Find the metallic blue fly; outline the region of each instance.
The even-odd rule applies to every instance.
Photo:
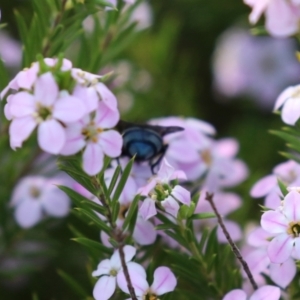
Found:
[[[135,124],[120,120],[118,124],[117,123],[117,128],[123,136],[123,144],[122,155],[125,156],[131,157],[135,156],[135,162],[143,162],[148,161],[153,174],[154,172],[154,168],[159,164],[165,153],[169,145],[163,143],[163,138],[165,135],[173,133],[184,130],[184,128],[177,126],[159,126],[144,124]]]

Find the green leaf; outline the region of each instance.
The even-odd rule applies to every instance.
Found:
[[[72,276],[68,274],[61,270],[57,270],[57,272],[59,275],[67,284],[76,294],[82,296],[80,297],[86,298],[90,296],[88,292],[86,291],[85,290],[78,281],[74,280]]]
[[[178,227],[178,225],[176,224],[162,224],[155,226],[155,229],[158,230],[164,230],[173,229],[177,229]]]
[[[300,164],[300,157],[296,155],[290,153],[284,152],[280,152],[278,153],[285,157],[289,159],[293,160]]]
[[[287,188],[285,184],[278,178],[277,179],[278,185],[284,197],[288,194]]]
[[[271,130],[270,133],[275,135],[283,139],[291,145],[292,145],[293,149],[296,149],[299,153],[300,151],[300,140],[299,136],[295,136],[291,134],[285,132],[273,130]]]
[[[133,201],[130,206],[125,219],[122,227],[124,231],[125,230],[126,230],[135,213],[137,212],[138,203],[140,199],[140,195],[136,195]]]
[[[99,242],[87,238],[81,237],[79,238],[73,238],[72,240],[77,242],[82,245],[88,248],[91,248],[100,252],[103,252],[107,254],[111,255],[113,251],[105,246]]]
[[[202,213],[194,214],[191,218],[194,220],[203,219],[214,218],[217,216],[213,213],[209,212],[206,212]]]
[[[111,195],[114,189],[118,179],[121,171],[121,167],[118,165],[114,173],[109,186],[108,188],[108,192],[110,196]]]
[[[80,208],[76,208],[74,209],[88,217],[96,226],[100,229],[104,231],[108,234],[110,234],[111,230],[111,228],[103,221],[92,211],[88,211]]]

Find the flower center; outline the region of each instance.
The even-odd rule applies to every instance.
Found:
[[[293,93],[291,97],[294,98],[299,98],[300,96],[300,89],[298,86]]]
[[[81,132],[83,136],[84,136],[86,141],[91,141],[95,143],[98,141],[99,134],[104,131],[99,126],[98,128],[92,120]]]
[[[39,189],[34,186],[31,186],[30,189],[30,194],[32,197],[37,199],[40,195],[41,193]]]
[[[299,237],[300,231],[300,221],[296,222],[293,221],[289,223],[289,226],[287,230],[287,233],[294,236],[295,237]]]
[[[155,187],[153,192],[151,194],[150,192],[150,197],[154,200],[162,201],[168,197],[171,193],[172,191],[170,187],[166,184],[157,183]]]
[[[49,119],[49,118],[52,114],[52,109],[49,107],[42,106],[40,103],[37,103],[37,108],[36,112],[37,116],[36,116],[38,121],[40,122]]]
[[[111,269],[110,271],[110,275],[116,277],[118,273],[118,271],[114,269]]]
[[[201,157],[204,162],[209,166],[212,164],[212,156],[210,151],[208,150],[203,150],[201,153]]]
[[[159,300],[159,299],[156,295],[151,293],[147,293],[147,294],[143,296],[143,300]]]

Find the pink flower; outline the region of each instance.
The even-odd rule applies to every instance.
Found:
[[[179,209],[178,201],[186,205],[190,205],[190,192],[182,187],[178,185],[176,185],[173,187],[169,185],[169,182],[176,179],[186,179],[185,174],[181,171],[177,171],[168,163],[166,159],[163,159],[162,163],[158,172],[156,176],[151,179],[147,185],[139,189],[138,193],[146,197],[141,206],[139,211],[144,219],[146,220],[152,217],[158,213],[155,206],[155,202],[158,201],[167,212],[176,217]]]
[[[70,200],[67,195],[54,185],[60,182],[37,176],[29,176],[21,180],[15,187],[10,204],[15,208],[15,219],[20,226],[24,228],[29,228],[35,225],[44,218],[45,215],[57,217],[63,217],[67,215],[70,209]]]
[[[123,140],[121,135],[117,131],[109,129],[115,126],[119,119],[119,112],[116,110],[111,110],[106,106],[104,102],[100,101],[99,103],[94,117],[88,116],[75,123],[68,123],[66,129],[66,143],[60,153],[64,155],[72,155],[84,148],[83,155],[83,168],[86,173],[91,176],[95,175],[100,172],[103,166],[104,155],[111,157],[120,157]]]
[[[299,5],[296,1],[276,0],[244,0],[244,3],[252,7],[252,11],[249,17],[250,22],[253,24],[257,23],[258,20],[263,13],[265,13],[266,21],[266,28],[271,35],[278,37],[286,37],[297,33],[299,29],[300,10]]]
[[[279,300],[280,296],[280,289],[277,287],[269,285],[268,285],[261,287],[257,290],[248,298],[246,294],[243,290],[237,289],[231,291],[224,296],[223,300],[266,300],[264,299],[273,300]]]
[[[8,118],[12,117],[12,122],[9,129],[11,148],[21,147],[23,141],[27,139],[37,125],[38,127],[38,143],[43,150],[52,154],[58,154],[64,145],[66,138],[65,130],[61,123],[73,122],[79,120],[85,113],[85,109],[80,99],[65,93],[60,93],[54,78],[49,71],[36,79],[34,86],[34,94],[24,91],[19,92],[9,98],[8,107],[6,111]]]
[[[281,117],[284,123],[291,125],[295,125],[300,116],[300,85],[295,85],[297,86],[292,86],[285,89],[278,97],[275,104],[274,110],[276,111],[280,108],[282,107]]]
[[[123,275],[122,268],[121,260],[119,250],[116,250],[110,259],[106,259],[101,261],[97,267],[96,271],[93,271],[92,276],[96,277],[101,276],[97,282],[94,287],[93,295],[96,300],[106,300],[110,298],[113,294],[116,288],[117,280],[119,283],[119,278]],[[139,276],[146,277],[145,271],[141,266],[134,262],[130,262],[136,253],[136,249],[131,246],[127,245],[122,249],[124,249],[125,259],[128,270],[134,272],[135,274],[139,274]]]
[[[260,274],[267,274],[271,278],[274,283],[283,288],[286,288],[292,281],[296,274],[296,265],[294,260],[290,258],[282,263],[272,263],[269,258],[267,253],[267,249],[269,241],[273,236],[259,227],[251,232],[248,238],[248,243],[252,248],[248,254],[244,256],[247,263],[254,277],[256,282],[263,276]],[[244,278],[246,275],[244,272]],[[262,281],[265,282],[265,280]]]
[[[150,288],[145,276],[143,276],[139,273],[134,270],[129,270],[129,273],[131,280],[137,299],[141,300],[146,299],[158,299],[157,295],[158,296],[162,295],[169,292],[174,291],[177,284],[176,278],[172,272],[168,267],[158,267],[154,273],[154,277],[152,285],[151,284]],[[121,290],[129,295],[127,284],[123,271],[118,278],[118,284]]]
[[[261,227],[274,237],[270,242],[268,246],[268,255],[272,263],[283,263],[291,256],[299,260],[300,256],[300,240],[299,236],[300,230],[300,194],[295,191],[290,191],[286,196],[283,203],[283,206],[278,208],[276,211],[268,211],[263,214],[261,220]]]

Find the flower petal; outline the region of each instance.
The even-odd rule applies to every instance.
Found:
[[[106,106],[110,108],[109,109],[116,111],[117,109],[117,100],[115,96],[103,83],[99,82],[98,84],[97,82],[96,89],[97,91],[100,95],[101,99]]]
[[[292,237],[291,237],[285,233],[283,233],[273,238],[269,245],[268,244],[267,252],[271,262],[276,263],[282,263],[286,261],[290,256],[292,252],[293,248],[293,241]]]
[[[108,259],[103,259],[98,265],[96,270],[92,272],[92,276],[96,277],[98,276],[105,275],[109,275],[110,269],[111,271],[111,267],[110,260]]]
[[[83,169],[88,175],[93,176],[99,173],[101,170],[103,166],[103,159],[104,157],[102,149],[100,148],[98,144],[92,143],[88,143],[85,150],[84,149],[83,158]]]
[[[155,294],[160,295],[170,292],[174,290],[177,284],[177,280],[175,276],[171,270],[167,267],[159,267],[155,270],[154,275],[154,280],[152,286],[151,284],[151,289]]]
[[[287,100],[282,109],[282,110],[281,116],[284,123],[291,125],[295,125],[296,121],[299,119],[300,113],[300,102],[298,98],[291,98]]]
[[[277,264],[271,263],[270,266],[270,277],[274,283],[275,283],[279,286],[284,289],[290,284],[296,274],[296,265],[294,260],[290,258],[281,264]]]
[[[149,221],[145,221],[143,218],[138,216],[134,230],[133,235],[134,240],[139,244],[142,245],[150,245],[154,243],[156,239],[157,234],[153,224]]]
[[[279,288],[274,286],[267,285],[262,287],[261,287],[253,293],[249,300],[279,300],[280,296],[280,290]]]
[[[177,200],[182,203],[189,206],[191,201],[191,196],[189,191],[179,185],[176,185],[173,189],[171,195],[177,199],[175,200]]]
[[[116,288],[116,277],[110,276],[102,276],[97,282],[94,287],[93,292],[93,297],[97,300],[108,300],[113,294]]]
[[[278,110],[285,102],[287,99],[291,97],[295,90],[295,87],[293,86],[286,88],[278,97],[275,104],[274,111]]]
[[[263,229],[272,234],[280,233],[286,231],[288,225],[288,221],[286,219],[283,214],[277,211],[268,211],[264,213],[263,214],[261,218],[261,225]]]
[[[14,119],[11,123],[9,128],[10,140],[11,147],[14,149],[21,146],[23,141],[26,140],[35,128],[37,124],[36,123],[34,119],[30,116],[26,116],[28,117],[18,118]]]
[[[55,103],[53,109],[53,117],[58,119],[64,122],[73,122],[77,121],[83,117],[86,113],[86,109],[84,105],[81,100],[73,96],[67,95],[58,99]]]
[[[65,130],[66,137],[66,141],[61,151],[60,150],[60,154],[65,155],[72,155],[80,151],[86,144],[84,137],[81,132],[82,130],[82,125],[79,121],[75,123],[69,123]]]
[[[124,251],[125,261],[126,263],[130,261],[135,255],[136,254],[136,250],[133,246],[127,245],[125,245],[123,249]],[[121,262],[121,260],[119,250],[115,251],[111,258],[110,263],[111,261],[111,266],[114,268],[119,269],[122,267]]]
[[[61,150],[64,145],[66,137],[65,135],[65,131],[62,125],[57,121],[53,119],[42,122],[39,126],[38,129],[38,141],[40,148],[46,152],[53,154],[58,154]]]
[[[19,92],[11,97],[9,103],[9,113],[10,113],[12,117],[23,117],[29,115],[31,115],[35,110],[35,103],[33,95],[30,94],[26,92]]]
[[[120,133],[114,130],[103,131],[99,136],[99,145],[101,145],[103,151],[107,156],[112,157],[116,157],[120,156],[122,148],[123,141],[122,137]]]
[[[42,218],[42,211],[40,202],[37,200],[32,200],[26,199],[23,201],[16,207],[15,216],[17,223],[23,228],[28,228],[32,227],[38,223]]]
[[[255,198],[259,198],[264,196],[271,192],[271,190],[275,188],[277,185],[277,178],[273,175],[269,175],[264,177],[257,182],[255,184],[252,188],[250,192],[250,195]]]
[[[156,215],[157,213],[156,207],[155,206],[155,202],[154,200],[150,198],[146,198],[143,202],[140,208],[139,207],[139,211],[141,215],[144,219],[145,220],[147,220],[152,217]]]
[[[242,237],[242,231],[240,227],[236,222],[229,220],[223,220],[223,222],[229,233],[231,237],[234,242],[239,241]],[[220,226],[218,226],[217,233],[218,240],[222,243],[227,243],[227,239],[224,234]]]
[[[96,110],[98,103],[98,97],[96,92],[94,88],[92,87],[88,88],[84,86],[80,85],[76,85],[76,86],[73,91],[73,96],[80,99],[83,103],[85,107],[86,111],[86,113],[89,113],[95,110]]]
[[[286,216],[289,221],[300,221],[300,194],[296,191],[290,191],[286,196],[284,200],[284,211]]]
[[[114,127],[118,122],[120,117],[118,110],[113,110],[108,107],[101,101],[98,104],[97,110],[96,111],[95,122],[99,127],[107,129],[110,128]]]
[[[58,95],[58,86],[53,76],[50,72],[47,72],[38,77],[35,83],[34,95],[36,99],[36,101],[47,107],[53,105]]]
[[[236,290],[233,290],[226,294],[224,298],[221,300],[245,300],[247,299],[247,295],[246,294],[243,290],[238,289],[234,289]]]
[[[170,196],[165,199],[166,200],[161,201],[161,204],[164,208],[166,212],[172,215],[176,218],[178,213],[178,211],[180,207],[178,203],[175,199]]]

